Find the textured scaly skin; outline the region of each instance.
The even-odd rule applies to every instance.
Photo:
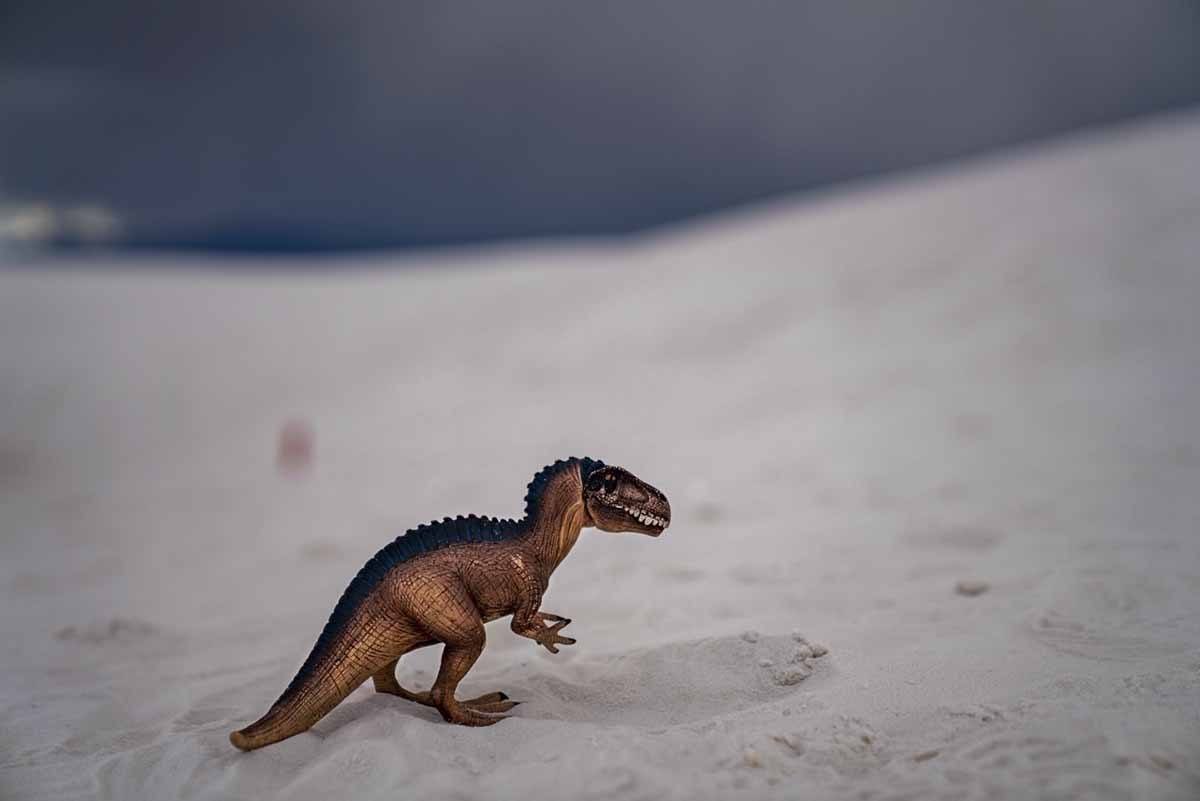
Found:
[[[551,574],[572,548],[584,527],[595,526],[607,531],[632,531],[657,536],[669,525],[671,507],[663,494],[624,469],[586,458],[571,458],[542,469],[530,484],[525,516],[520,522],[471,517],[447,520],[412,530],[379,552],[350,584],[297,676],[263,718],[229,736],[233,745],[242,750],[257,749],[307,730],[369,677],[377,690],[437,708],[446,721],[478,727],[495,723],[517,703],[498,691],[465,701],[455,699],[456,688],[485,647],[484,623],[512,614],[512,630],[553,652],[576,641],[559,633],[571,620],[539,610]],[[430,692],[412,692],[400,687],[395,677],[396,662],[404,653],[439,642],[444,644],[439,673]]]

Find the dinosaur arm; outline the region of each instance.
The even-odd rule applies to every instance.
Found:
[[[560,636],[559,631],[570,623],[570,619],[558,615],[539,611],[543,590],[542,582],[525,570],[518,568],[517,575],[521,585],[521,601],[513,614],[511,629],[514,633],[533,640],[552,653],[558,653],[558,645],[570,645],[577,641],[573,638]]]

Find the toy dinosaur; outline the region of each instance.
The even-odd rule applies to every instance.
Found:
[[[570,619],[539,610],[551,574],[571,550],[584,526],[659,536],[670,523],[670,506],[664,494],[624,469],[587,458],[569,458],[542,469],[529,484],[524,518],[518,521],[468,516],[419,526],[394,540],[370,559],[345,590],[307,659],[282,695],[260,720],[230,735],[232,744],[243,751],[262,747],[308,730],[365,680],[372,677],[376,690],[437,708],[445,721],[472,726],[493,725],[518,703],[499,691],[461,702],[454,697],[458,685],[480,655],[485,643],[485,623],[512,614],[512,630],[553,652],[576,641],[560,634]],[[438,674],[430,691],[412,692],[400,687],[394,672],[402,654],[440,642],[445,644]]]

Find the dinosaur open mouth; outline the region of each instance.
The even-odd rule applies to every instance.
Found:
[[[660,532],[670,523],[669,518],[656,515],[645,510],[619,504],[615,504],[614,507],[620,510],[643,526],[653,529]]]

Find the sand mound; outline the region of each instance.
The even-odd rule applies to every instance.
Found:
[[[526,703],[521,708],[521,717],[656,728],[707,719],[749,710],[787,696],[814,673],[817,659],[800,656],[798,644],[789,636],[761,637],[729,636],[645,648],[601,658],[576,659],[565,666],[538,670],[530,676],[516,670],[509,681],[499,674],[495,678],[498,687],[512,686],[509,695]]]

